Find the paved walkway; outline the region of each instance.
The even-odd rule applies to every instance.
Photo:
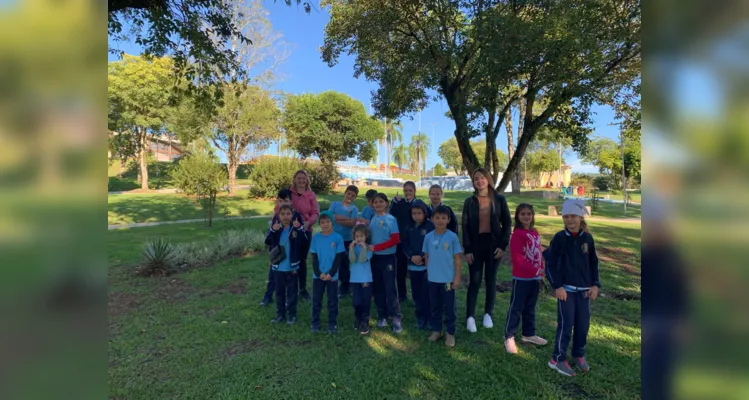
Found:
[[[194,219],[171,221],[134,223],[130,224],[122,224],[108,225],[108,230],[120,229],[127,228],[125,229],[134,228],[185,223],[205,222],[204,218],[199,219]],[[619,219],[611,218],[589,217],[585,220],[592,221],[609,222],[624,223],[641,224],[641,219],[635,218],[623,218]],[[214,218],[214,221],[236,220],[251,219],[270,219],[273,215],[257,215],[259,216],[228,217]],[[562,217],[555,216],[536,215],[536,218],[543,219],[550,219],[548,218],[558,219]],[[462,213],[456,213],[456,216],[460,216]]]
[[[109,191],[108,193],[109,195],[114,194],[135,194],[133,195],[142,194],[172,194],[177,193],[177,188],[167,188],[165,189],[154,189],[147,192],[140,192],[136,190],[135,192],[131,191]],[[249,185],[237,185],[234,190],[245,190],[249,189]]]

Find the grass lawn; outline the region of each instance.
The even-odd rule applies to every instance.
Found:
[[[121,224],[141,222],[171,221],[178,220],[204,218],[204,212],[195,201],[183,195],[171,194],[108,194],[108,224]],[[268,214],[272,212],[274,200],[252,199],[248,197],[246,191],[239,191],[235,197],[229,197],[224,194],[217,199],[217,217],[228,216],[247,216]],[[518,194],[506,194],[511,213],[519,203],[528,202],[534,205],[538,214],[547,215],[549,205],[556,205],[560,211],[561,201],[533,197],[524,192]],[[599,209],[593,212],[593,217],[621,218],[623,214],[623,204],[599,203]],[[446,191],[444,202],[453,208],[455,212],[460,212],[465,199],[471,193],[458,191]],[[332,201],[341,200],[343,187],[332,194],[317,196],[322,210],[327,209]],[[640,206],[632,205],[627,208],[627,217],[638,218],[642,215]],[[362,189],[356,203],[361,211],[366,204],[364,193],[367,189]],[[394,188],[383,188],[379,190],[387,194],[389,198],[402,191]],[[428,201],[425,190],[417,192],[418,197]]]
[[[141,278],[131,274],[145,239],[163,234],[175,242],[206,240],[223,230],[251,227],[265,229],[266,220],[216,221],[214,228],[205,228],[199,223],[108,231],[109,283],[108,305],[109,323],[109,398],[146,399],[169,398],[196,399],[283,398],[331,398],[379,399],[412,398],[440,399],[472,398],[614,398],[629,399],[640,398],[640,302],[621,299],[640,294],[640,225],[591,221],[601,261],[602,296],[591,305],[592,319],[587,352],[593,370],[585,376],[564,377],[546,367],[551,351],[556,323],[554,298],[542,294],[537,309],[537,331],[552,342],[543,348],[521,346],[517,357],[504,353],[502,331],[511,293],[498,293],[494,328],[469,335],[464,329],[466,286],[457,289],[458,313],[457,347],[451,351],[442,344],[427,343],[427,333],[415,330],[414,308],[404,307],[404,332],[397,337],[387,330],[372,329],[370,337],[362,337],[352,329],[353,313],[350,299],[339,302],[339,335],[311,334],[309,302],[301,302],[296,326],[271,326],[275,308],[259,308],[267,274],[266,255],[250,256],[164,278]],[[561,225],[561,220],[543,219],[537,223],[545,246]],[[502,266],[499,281],[510,280],[509,267]]]

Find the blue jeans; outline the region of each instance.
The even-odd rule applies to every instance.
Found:
[[[557,362],[562,362],[566,361],[566,353],[571,337],[572,339],[572,349],[571,353],[573,358],[584,357],[590,322],[590,299],[584,296],[586,292],[567,292],[567,300],[563,301],[557,300],[558,306],[557,314],[558,322],[552,359]]]
[[[322,301],[323,295],[327,293],[327,298],[328,324],[329,329],[337,327],[338,305],[338,280],[325,281],[318,279],[313,279],[312,292],[312,327],[320,328],[320,314],[322,307]]]
[[[452,283],[441,283],[429,282],[429,297],[431,313],[430,324],[430,330],[434,332],[442,332],[443,316],[444,314],[444,323],[448,334],[454,335],[456,331],[456,321],[457,317],[455,297],[455,290],[452,289]]]

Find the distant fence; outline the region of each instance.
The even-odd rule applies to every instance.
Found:
[[[474,191],[471,178],[468,176],[443,176],[441,177],[425,177],[417,182],[417,187],[421,189],[427,189],[434,184],[438,184],[445,190],[468,191]],[[511,192],[512,190],[511,182],[505,190],[505,192]],[[498,180],[503,176],[500,174]]]

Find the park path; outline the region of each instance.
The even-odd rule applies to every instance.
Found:
[[[177,188],[167,188],[165,189],[154,189],[147,192],[141,192],[136,189],[135,191],[109,191],[107,195],[120,194],[131,194],[135,195],[140,194],[173,194],[177,193]],[[249,189],[249,185],[237,185],[234,190],[245,190]]]
[[[129,224],[120,224],[108,225],[108,230],[124,229],[155,226],[164,225],[201,222],[205,221],[204,217],[199,219],[193,219],[170,221],[133,223]],[[590,217],[585,220],[592,221],[625,223],[640,224],[642,219],[636,218],[612,218]],[[214,221],[234,220],[253,219],[270,219],[273,215],[259,215],[257,216],[250,216],[230,217],[214,218]],[[561,217],[555,216],[536,215],[536,218],[543,219],[547,219],[552,218],[557,219]],[[456,213],[456,216],[460,216],[462,213]]]

